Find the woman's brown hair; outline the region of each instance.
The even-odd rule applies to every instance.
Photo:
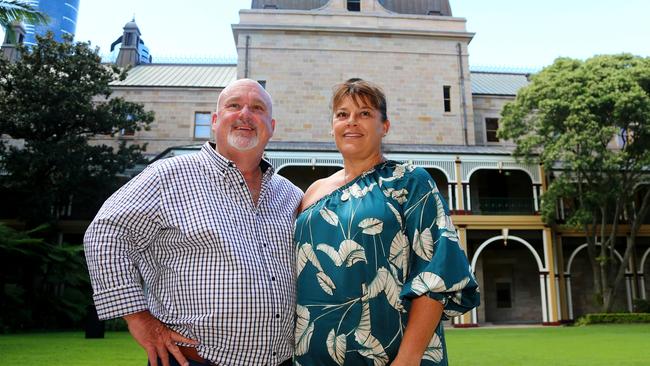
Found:
[[[388,120],[387,113],[387,106],[385,94],[381,88],[373,83],[357,78],[351,78],[343,83],[339,84],[334,88],[331,106],[333,110],[342,103],[343,99],[348,96],[352,98],[354,102],[359,105],[360,100],[381,112],[382,121]]]

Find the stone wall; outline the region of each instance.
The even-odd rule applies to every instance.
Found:
[[[136,143],[148,143],[147,155],[154,156],[171,147],[200,144],[204,143],[206,139],[194,139],[194,118],[195,112],[212,112],[216,110],[217,99],[221,89],[159,88],[124,88],[114,87],[112,97],[121,97],[131,102],[143,103],[145,110],[153,110],[155,114],[155,120],[151,125],[150,131],[137,131],[133,137],[127,136],[117,136],[113,138],[97,138],[96,140],[109,145],[116,146],[122,139]]]

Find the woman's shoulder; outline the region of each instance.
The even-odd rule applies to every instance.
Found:
[[[317,180],[308,187],[304,194],[302,202],[298,211],[301,212],[306,208],[312,205],[319,200],[325,196],[329,194],[338,188],[336,182],[340,181],[340,173],[342,170],[335,173],[328,177]]]

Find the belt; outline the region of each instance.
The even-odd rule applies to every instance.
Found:
[[[181,353],[189,360],[207,365],[213,365],[213,363],[201,357],[197,352],[196,348],[192,347],[181,346],[179,345],[178,347]],[[280,366],[291,365],[291,357],[280,364]]]

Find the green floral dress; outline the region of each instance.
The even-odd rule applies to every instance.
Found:
[[[297,250],[297,308],[295,365],[386,365],[395,358],[406,326],[411,299],[423,295],[440,301],[444,306],[443,318],[460,315],[478,305],[479,295],[476,281],[470,270],[466,256],[458,244],[458,238],[441,195],[427,172],[411,165],[387,161],[376,166],[351,182],[319,200],[298,216],[295,229],[295,242]],[[439,324],[424,354],[422,365],[448,365],[442,324]]]

